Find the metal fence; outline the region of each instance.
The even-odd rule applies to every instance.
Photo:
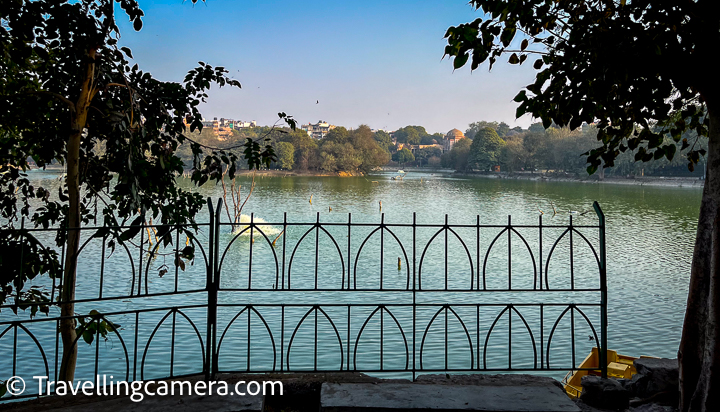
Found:
[[[135,238],[117,243],[111,252],[108,236],[97,236],[97,228],[83,228],[77,284],[78,357],[76,379],[95,380],[95,375],[105,375],[115,380],[144,380],[204,374],[206,380],[227,372],[327,372],[350,371],[407,376],[433,372],[548,371],[576,370],[591,347],[607,349],[607,299],[604,216],[597,202],[593,205],[598,219],[589,225],[573,223],[573,214],[564,225],[543,224],[543,215],[535,225],[498,224],[449,224],[419,224],[414,213],[410,223],[363,222],[354,222],[349,213],[345,222],[322,222],[319,213],[314,222],[263,222],[252,217],[242,224],[221,223],[221,208],[208,200],[209,221],[192,230],[188,227],[172,228],[173,243],[165,244],[154,237],[158,226],[144,225]],[[57,331],[62,317],[13,315],[6,304],[0,313],[0,353],[13,355],[0,358],[0,378],[44,376],[56,381],[62,358],[62,342]],[[32,237],[50,249],[55,230],[20,229],[15,234]],[[61,285],[46,279],[37,283],[57,299]],[[194,248],[194,260],[179,257],[187,246]],[[108,331],[105,337],[90,333],[104,328]],[[605,366],[594,371],[606,375]]]

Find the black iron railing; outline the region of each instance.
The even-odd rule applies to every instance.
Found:
[[[312,223],[281,222],[271,223],[251,219],[236,225],[220,222],[220,208],[208,200],[210,223],[172,229],[173,243],[167,244],[154,237],[159,226],[144,225],[135,238],[123,242],[116,238],[114,251],[110,251],[108,235],[97,236],[99,228],[83,228],[77,283],[78,357],[76,379],[94,380],[99,373],[120,380],[154,379],[204,374],[208,380],[223,372],[353,371],[413,375],[427,372],[564,371],[577,369],[591,347],[607,348],[607,299],[604,215],[596,202],[594,206],[599,222],[583,215],[594,224],[577,224],[570,215],[567,225],[545,224],[541,215],[535,225],[514,225],[510,217],[504,225],[461,224],[420,224],[414,214],[410,223],[386,223],[383,215],[378,223],[354,222],[350,213],[345,222],[321,222],[320,214]],[[55,381],[62,361],[62,342],[57,332],[62,317],[39,315],[31,318],[13,315],[6,304],[0,313],[0,343],[4,356],[0,361],[0,378],[43,376]],[[56,231],[21,229],[15,234],[32,237],[50,249]],[[39,281],[56,298],[62,285]],[[182,259],[184,249],[191,246],[195,259]],[[105,328],[106,336],[90,333]],[[605,366],[594,370],[606,375]]]

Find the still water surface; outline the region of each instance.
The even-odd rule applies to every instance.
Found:
[[[607,223],[607,255],[609,347],[630,355],[675,357],[681,332],[701,190],[692,188],[657,187],[514,180],[457,178],[449,173],[409,173],[403,181],[391,180],[392,174],[345,178],[325,177],[256,177],[256,188],[242,213],[271,222],[297,222],[314,223],[319,213],[321,222],[347,223],[349,213],[353,222],[380,223],[383,214],[386,223],[412,223],[414,213],[417,224],[430,224],[475,224],[478,218],[482,224],[505,225],[511,215],[513,224],[536,225],[542,211],[544,225],[567,224],[572,211],[574,225],[595,225],[598,219],[592,210],[592,202],[597,200],[605,212]],[[221,243],[229,252],[222,265],[221,287],[231,289],[248,287],[248,275],[239,269],[243,263],[238,250],[247,254],[251,243],[246,239],[236,239],[226,227],[221,236]],[[128,271],[128,261],[119,253],[105,264],[104,296],[127,294],[134,283],[117,273]],[[255,241],[252,287],[271,289],[276,286],[270,248]],[[170,335],[159,332],[147,354],[144,378],[167,375]],[[99,263],[89,258],[79,271],[78,298],[98,296]],[[245,360],[234,360],[232,353],[247,344],[247,336],[229,333],[220,352],[221,369],[245,369]],[[404,288],[407,267],[399,271],[389,271],[403,252],[395,246],[387,245],[385,253],[386,287]],[[220,304],[261,303],[268,299],[279,299],[271,292],[227,292],[220,297]],[[197,264],[180,273],[180,290],[203,289],[205,280],[199,257]],[[314,261],[298,259],[292,268],[294,285],[311,285]],[[202,349],[197,342],[175,355],[175,373],[182,373],[183,365],[196,365]],[[323,272],[333,264],[333,245],[321,242],[320,279],[330,288],[334,283]],[[155,307],[204,302],[205,294],[166,297],[156,298]],[[252,336],[253,353],[264,353],[266,368],[272,368],[269,341]],[[303,368],[303,360],[312,368],[312,353],[296,342],[292,354],[300,363],[290,363],[293,368]],[[189,181],[181,180],[180,185],[214,199],[222,197],[222,187],[210,185],[193,189]],[[443,248],[428,249],[427,274],[443,265]],[[151,292],[172,291],[172,275],[166,278],[148,277]],[[139,340],[147,342],[150,333],[165,312],[141,321]],[[343,296],[341,303],[377,303],[388,297],[358,294]],[[30,176],[44,186],[56,186],[57,174],[33,171]],[[134,301],[125,299],[107,303],[102,312],[133,309]],[[449,242],[451,265],[460,264],[464,256],[459,243]],[[294,246],[308,228],[290,228],[284,236]],[[80,357],[79,368],[91,375],[95,365],[92,356]],[[127,335],[134,333],[134,316],[126,316],[114,321],[127,327]],[[404,329],[411,321],[412,315],[397,309],[398,322]],[[442,297],[458,302],[471,303],[478,298],[459,294]],[[513,260],[513,272],[526,270],[530,259]],[[337,354],[321,353],[318,361],[338,364]],[[450,340],[459,346],[450,348],[462,353],[464,336],[461,332]],[[237,310],[220,308],[220,317],[225,316],[225,327]],[[86,252],[88,256],[101,250],[100,242],[90,242]],[[364,356],[371,358],[378,354],[371,349],[364,355],[362,345],[358,353],[360,368]],[[202,337],[206,331],[201,313],[194,321]],[[174,272],[174,265],[166,260],[151,263],[150,274],[165,262]],[[353,249],[358,247],[368,232],[354,234]],[[358,287],[377,287],[377,283],[360,277]],[[237,178],[246,194],[250,183],[249,176]],[[443,346],[442,340],[433,340],[432,335],[425,344],[430,348]],[[351,327],[355,332],[372,310],[368,310]],[[333,331],[328,328],[320,333],[323,339],[336,339]],[[297,322],[306,310],[295,313],[288,309],[287,316]],[[103,344],[117,353],[120,343],[112,340]],[[278,225],[266,228],[271,241],[278,231]],[[397,337],[386,337],[385,345],[402,344]],[[370,322],[366,337],[378,332],[378,326]],[[360,259],[359,270],[378,268]],[[115,353],[104,360],[124,362],[124,357]],[[97,309],[98,304],[80,305],[79,311]],[[287,304],[302,296],[287,294],[283,298]],[[442,279],[427,275],[427,287]],[[449,286],[466,285],[465,280],[452,279]],[[298,330],[298,342],[311,331]],[[42,343],[50,357],[54,345]],[[346,236],[333,232],[341,246]],[[30,368],[33,362],[33,354],[23,362]],[[184,325],[186,336],[195,334],[189,326]],[[490,347],[503,347],[503,341],[491,342]],[[376,245],[367,249],[373,255],[380,251]],[[489,301],[504,302],[502,297],[493,296]],[[520,362],[531,354],[514,356]],[[489,263],[489,270],[504,263]],[[142,345],[136,362],[141,365]],[[577,356],[582,359],[587,342]],[[263,327],[256,318],[251,325]],[[3,311],[1,320],[7,320],[7,312]],[[474,326],[469,326],[470,335],[475,333]],[[121,376],[125,366],[116,368]],[[197,220],[207,222],[204,214]],[[268,311],[266,317],[278,316]],[[40,336],[50,332],[38,330]],[[473,251],[474,239],[468,244]]]

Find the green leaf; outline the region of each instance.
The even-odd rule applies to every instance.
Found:
[[[503,46],[508,47],[513,39],[516,32],[516,28],[513,26],[511,27],[506,27],[502,32],[500,39]]]
[[[124,47],[120,47],[120,48],[128,57],[132,59],[133,58],[131,50],[127,47],[123,46]]]
[[[83,333],[82,336],[83,340],[88,344],[90,344],[92,343],[94,339],[94,335],[92,331],[86,329]]]
[[[675,145],[669,145],[665,146],[665,155],[667,159],[667,160],[672,161],[673,158],[676,152],[677,148]]]
[[[513,53],[510,57],[508,61],[511,64],[518,64],[520,60],[519,59],[516,53]]]
[[[469,56],[469,54],[467,53],[463,53],[463,54],[456,56],[453,62],[454,69],[458,69],[465,65],[468,60]]]
[[[131,227],[120,235],[120,239],[123,241],[129,240],[135,237],[140,231],[142,227],[140,225],[142,222],[142,216],[138,216],[131,224]]]

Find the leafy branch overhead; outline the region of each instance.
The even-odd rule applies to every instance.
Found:
[[[676,153],[676,144],[662,142],[668,134],[684,150],[690,171],[705,152],[692,141],[682,140],[682,132],[693,129],[699,136],[708,136],[707,98],[714,82],[701,51],[712,51],[713,28],[718,24],[704,21],[708,17],[707,2],[687,2],[682,13],[677,11],[677,2],[644,0],[627,2],[604,0],[565,1],[545,0],[510,1],[489,0],[472,0],[470,5],[484,12],[484,17],[447,29],[445,55],[452,57],[456,70],[469,62],[473,71],[486,61],[491,68],[501,56],[506,55],[510,64],[523,64],[533,55],[533,68],[537,71],[535,81],[517,94],[514,100],[519,103],[516,115],[530,114],[541,119],[546,128],[553,124],[574,129],[585,123],[596,123],[599,129],[598,139],[604,146],[587,152],[590,174],[602,164],[609,168],[621,152],[634,151],[636,160],[647,161],[664,157],[671,161]],[[708,30],[697,30],[705,25]]]
[[[0,211],[1,229],[15,229],[28,223],[36,227],[58,227],[57,245],[65,245],[64,267],[60,267],[57,253],[40,250],[29,236],[0,235],[0,250],[16,250],[22,261],[6,259],[5,252],[0,262],[0,305],[12,300],[12,310],[30,308],[33,316],[38,311],[47,313],[50,301],[46,290],[25,287],[27,281],[39,275],[63,278],[62,302],[73,301],[79,234],[71,228],[91,224],[103,226],[94,236],[106,239],[111,252],[117,242],[131,242],[149,219],[157,222],[155,236],[166,245],[172,243],[171,228],[186,224],[194,225],[194,219],[206,202],[199,194],[176,185],[176,178],[189,168],[195,185],[222,179],[223,166],[233,174],[241,157],[247,158],[249,167],[259,168],[277,159],[273,150],[262,138],[252,140],[241,146],[221,149],[203,146],[191,138],[191,132],[203,129],[199,105],[206,101],[212,86],[241,88],[240,82],[227,76],[228,70],[201,61],[178,82],[158,80],[134,62],[132,50],[120,43],[121,35],[115,19],[128,18],[137,32],[142,29],[144,13],[136,0],[99,0],[17,1],[3,1],[0,10],[0,189]],[[32,166],[42,168],[54,163],[63,165],[67,171],[56,193],[32,184],[26,173]],[[177,246],[176,265],[183,265],[195,257],[191,245]],[[185,164],[178,155],[178,148],[189,144],[193,154],[192,162]],[[296,125],[293,117],[281,112],[279,118],[294,129]],[[73,316],[72,303],[63,308],[66,317]]]

